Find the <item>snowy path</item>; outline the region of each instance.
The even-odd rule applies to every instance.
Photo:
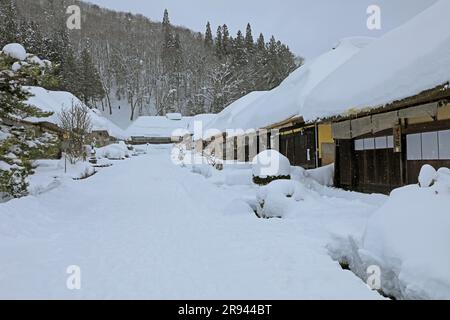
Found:
[[[182,299],[221,298],[264,299],[292,298],[369,299],[379,297],[350,272],[344,271],[328,255],[321,240],[312,236],[323,232],[314,228],[321,223],[304,224],[305,221],[261,220],[251,216],[226,216],[222,211],[233,199],[233,192],[217,187],[204,178],[172,164],[166,148],[155,148],[147,155],[117,163],[86,180],[69,183],[36,197],[27,197],[0,205],[0,298],[60,298],[69,299],[92,298],[164,298]],[[81,266],[81,290],[70,291],[66,287],[66,268],[70,265]]]

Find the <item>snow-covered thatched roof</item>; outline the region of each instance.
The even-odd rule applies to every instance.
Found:
[[[373,38],[361,37],[354,37],[341,40],[337,46],[332,50],[322,55],[301,67],[295,71],[276,88],[268,92],[254,92],[240,99],[232,104],[219,114],[216,120],[210,124],[209,128],[224,131],[227,129],[241,129],[245,130],[263,128],[283,121],[292,117],[301,115],[300,111],[303,107],[306,98],[311,91],[340,66],[346,62],[356,54],[363,48],[372,42]]]
[[[434,88],[445,83],[450,80],[450,20],[448,16],[450,9],[450,0],[441,0],[408,22],[386,34],[381,38],[374,41],[338,69],[315,88],[307,98],[301,112],[305,120],[311,120],[345,114],[350,111],[379,107],[397,100],[416,95],[423,91]]]

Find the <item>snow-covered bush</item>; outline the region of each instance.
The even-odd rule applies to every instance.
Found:
[[[425,166],[420,175],[421,185],[411,185],[394,190],[384,205],[377,210],[369,220],[361,240],[350,239],[347,249],[341,249],[340,259],[344,258],[349,264],[351,269],[363,279],[367,278],[366,270],[368,266],[375,265],[381,269],[381,289],[385,294],[400,299],[450,299],[450,252],[449,247],[450,241],[450,170],[445,168],[437,172],[431,167]]]
[[[130,158],[132,154],[133,153],[129,150],[127,145],[123,141],[119,141],[118,143],[108,145],[108,146],[103,147],[96,149],[96,157],[99,158],[106,158],[112,160],[123,160],[126,158]]]
[[[257,200],[259,205],[257,211],[257,215],[262,218],[286,217],[295,210],[293,210],[293,206],[297,206],[300,201],[304,200],[304,196],[308,192],[302,184],[296,181],[290,180],[276,180],[267,185],[260,188],[257,195]]]
[[[255,184],[262,185],[266,185],[275,180],[284,179],[290,179],[291,168],[289,160],[279,152],[275,150],[265,150],[257,155],[252,161],[252,168],[253,180]]]
[[[437,172],[433,166],[427,164],[422,167],[418,178],[419,184],[420,187],[424,188],[431,187],[434,183],[436,180],[437,176]]]
[[[89,143],[88,138],[92,128],[92,122],[89,113],[89,109],[85,106],[81,104],[73,104],[70,108],[63,109],[58,115],[59,121],[59,126],[64,130],[67,137],[65,140],[66,145],[65,152],[67,154],[69,161],[73,164],[82,159],[85,160],[87,157],[85,146]]]
[[[72,165],[69,169],[69,173],[71,177],[75,180],[82,180],[87,178],[95,174],[96,172],[94,167],[90,163],[86,162],[77,162],[76,164]]]

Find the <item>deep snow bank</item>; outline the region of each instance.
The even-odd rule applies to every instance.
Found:
[[[394,190],[386,202],[369,219],[362,239],[344,239],[339,243],[330,248],[334,258],[344,262],[359,276],[365,280],[367,276],[366,269],[370,266],[379,266],[381,273],[381,289],[385,294],[400,299],[450,299],[450,251],[448,247],[450,243],[450,170],[444,168],[430,175],[429,167],[425,167],[421,175],[423,180],[427,177],[431,177],[432,186],[426,186],[412,185]]]

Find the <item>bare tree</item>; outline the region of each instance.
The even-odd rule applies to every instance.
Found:
[[[65,151],[69,161],[73,164],[86,157],[86,150],[85,145],[89,143],[88,139],[92,129],[92,124],[88,107],[82,104],[75,104],[73,102],[71,107],[63,110],[58,115],[60,127],[65,131],[65,142],[66,146]]]

